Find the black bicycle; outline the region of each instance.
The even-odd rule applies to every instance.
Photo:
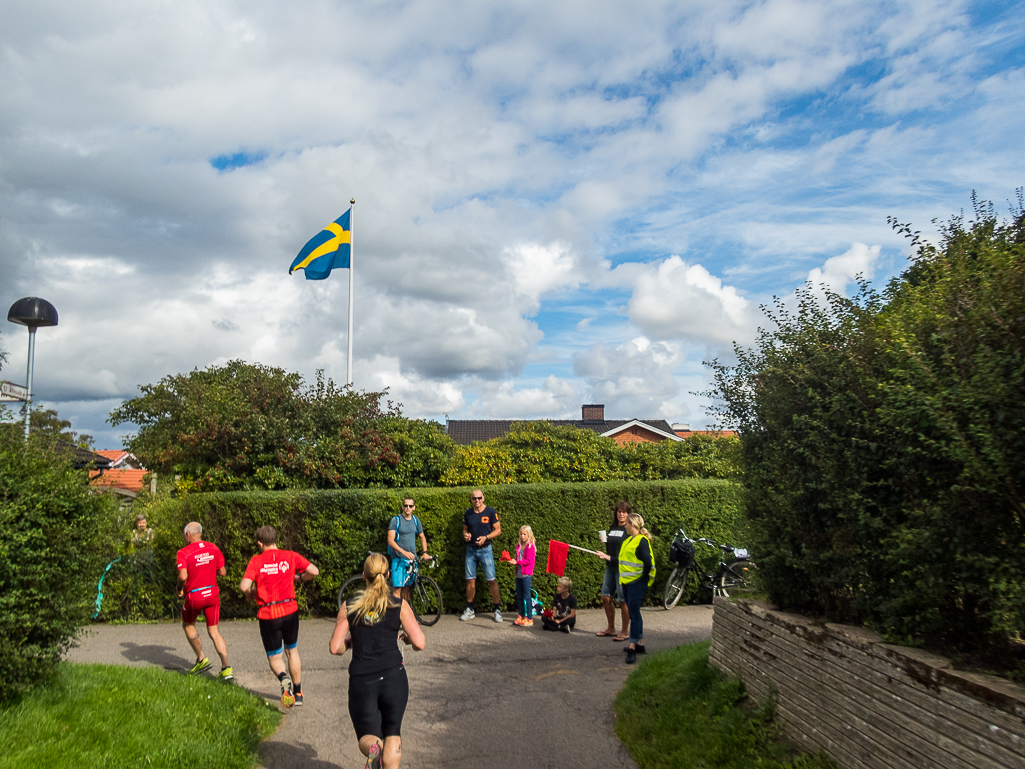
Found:
[[[668,610],[677,604],[685,591],[690,573],[700,574],[695,557],[696,553],[695,542],[719,551],[719,564],[715,574],[705,574],[701,587],[711,590],[712,594],[728,597],[732,594],[741,594],[752,590],[758,567],[749,557],[746,550],[727,545],[721,545],[709,538],[690,539],[681,528],[670,545],[670,561],[676,565],[668,577],[663,596],[663,605]]]
[[[411,563],[412,578],[408,586],[411,588],[410,603],[417,620],[421,625],[432,626],[437,623],[443,612],[443,603],[441,590],[433,579],[420,574],[419,561],[414,559]],[[364,589],[365,583],[361,571],[347,580],[342,586],[338,595],[338,607]],[[433,569],[437,564],[433,556],[426,560]]]

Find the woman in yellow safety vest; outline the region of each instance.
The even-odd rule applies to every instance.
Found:
[[[625,651],[627,664],[633,664],[636,660],[636,654],[645,652],[643,641],[643,621],[641,615],[641,606],[648,587],[653,583],[656,573],[650,534],[644,526],[644,520],[640,515],[633,513],[627,517],[625,526],[627,535],[619,551],[619,580],[622,587],[630,618],[630,641]]]

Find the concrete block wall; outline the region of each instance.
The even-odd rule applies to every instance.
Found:
[[[1025,688],[1000,678],[955,671],[948,659],[914,649],[886,644],[874,633],[857,627],[816,623],[802,616],[775,611],[761,602],[715,598],[711,660],[716,667],[743,680],[750,695],[761,701],[775,686],[778,718],[789,741],[807,752],[824,750],[845,769],[913,769],[938,767],[944,769],[1025,769]]]

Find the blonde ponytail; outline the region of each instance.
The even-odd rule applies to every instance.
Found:
[[[354,615],[353,621],[362,620],[365,624],[372,625],[381,620],[388,608],[395,605],[387,578],[389,568],[388,559],[380,553],[372,553],[366,560],[364,564],[363,573],[367,586],[364,591],[357,594],[347,607],[348,615]]]
[[[644,526],[644,521],[641,515],[632,512],[627,518],[628,522],[638,531],[639,535],[651,540],[651,534]]]

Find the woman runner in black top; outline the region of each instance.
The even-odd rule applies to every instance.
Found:
[[[425,647],[425,637],[408,603],[392,596],[388,580],[388,561],[382,554],[374,553],[366,559],[362,573],[368,587],[350,602],[341,606],[329,648],[332,654],[341,655],[351,646],[354,655],[349,667],[348,709],[363,755],[367,756],[367,769],[398,769],[401,758],[401,725],[408,697],[408,683],[401,653],[396,642],[397,637],[418,651]]]

